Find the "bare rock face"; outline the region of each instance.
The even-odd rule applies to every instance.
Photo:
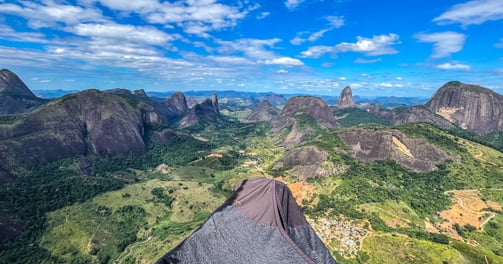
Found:
[[[139,102],[133,103],[119,95],[92,90],[88,90],[79,93],[68,95],[47,104],[24,116],[20,116],[9,124],[0,124],[0,160],[10,162],[2,162],[2,170],[7,171],[14,169],[15,163],[20,163],[29,167],[38,166],[65,158],[93,154],[104,157],[109,155],[118,156],[136,155],[144,153],[146,146],[143,139],[145,134],[144,127],[148,125],[154,125],[162,121],[151,106]]]
[[[419,172],[429,172],[436,169],[435,165],[443,162],[450,158],[448,154],[443,150],[437,147],[425,140],[410,138],[398,130],[385,130],[353,129],[355,130],[345,131],[338,135],[344,143],[352,149],[348,151],[340,151],[345,154],[361,160],[365,162],[371,162],[377,160],[383,160],[389,158],[393,159],[398,163],[403,166]]]
[[[187,105],[187,101],[185,96],[184,94],[180,92],[175,92],[171,97],[166,100],[167,103],[171,105],[176,109],[178,113],[185,113],[189,108]]]
[[[195,98],[194,97],[191,97],[187,98],[187,105],[189,109],[192,109],[196,104],[197,106],[197,102]]]
[[[301,127],[297,119],[306,117],[313,120],[316,124],[316,126],[323,128],[333,128],[337,126],[336,120],[331,110],[325,102],[325,101],[319,98],[310,96],[297,96],[295,97],[291,97],[287,102],[285,106],[278,115],[270,121],[273,133],[281,133],[283,130],[288,129],[287,134],[282,143],[282,145],[288,149],[293,147],[302,142],[305,137],[312,135],[314,131],[312,127]]]
[[[288,174],[300,180],[321,176],[330,176],[338,173],[338,168],[331,162],[327,160],[328,156],[326,152],[318,150],[316,147],[308,146],[310,147],[304,147],[292,150],[292,151],[273,165],[273,169],[281,169],[288,170]]]
[[[446,129],[454,128],[454,125],[449,122],[440,116],[434,113],[426,107],[422,106],[415,106],[407,108],[406,107],[396,108],[392,110],[381,109],[376,105],[372,105],[368,108],[368,112],[378,116],[384,117],[387,121],[393,125],[398,125],[406,123],[419,122],[426,122],[434,124],[441,128]]]
[[[2,69],[0,72],[0,114],[11,114],[22,113],[34,107],[41,105],[45,100],[39,98],[34,95],[31,91],[17,75],[10,71],[6,69]]]
[[[2,69],[0,72],[0,93],[5,94],[12,94],[29,98],[37,98],[31,91],[17,75],[10,71],[6,69]]]
[[[326,152],[320,151],[315,147],[303,147],[293,151],[288,155],[277,162],[277,165],[287,168],[291,168],[295,166],[302,165],[310,165],[319,164],[327,159],[328,155]]]
[[[311,128],[299,129],[296,123],[294,123],[289,132],[286,136],[281,143],[281,146],[285,147],[287,149],[291,149],[303,142],[305,138],[312,135],[315,131]]]
[[[185,101],[185,97],[182,93],[178,92],[173,95],[169,98],[164,101],[160,101],[154,100],[147,96],[147,95],[143,89],[132,91],[125,89],[118,88],[105,91],[107,93],[118,95],[124,98],[126,98],[131,102],[140,103],[146,117],[153,122],[158,122],[162,121],[168,123],[173,123],[187,113],[187,109],[186,103]]]
[[[347,108],[352,108],[356,107],[356,106],[353,99],[352,93],[352,89],[348,86],[346,86],[342,91],[340,95],[339,100],[338,108],[342,109]]]
[[[148,117],[148,121],[156,121],[155,114],[151,108],[145,109],[148,114],[142,115],[142,110],[139,111],[129,104],[124,104],[120,99],[114,98],[105,98],[102,93],[91,91],[87,91],[78,94],[75,100],[68,101],[66,105],[68,112],[79,110],[76,114],[79,115],[79,120],[85,129],[92,151],[100,156],[113,155],[123,156],[124,155],[137,155],[142,153],[147,149],[143,141],[144,129],[145,124],[141,117]]]
[[[279,115],[271,121],[273,127],[273,131],[280,132],[284,128],[292,126],[295,122],[295,116],[304,114],[309,116],[314,119],[319,126],[325,128],[333,128],[337,126],[336,120],[331,110],[328,106],[325,101],[320,98],[309,96],[297,96],[289,99]]]
[[[218,98],[216,94],[213,94],[211,97],[211,104],[213,108],[213,111],[216,113],[220,113],[219,108]]]
[[[457,125],[462,128],[480,135],[484,135],[492,132],[503,131],[503,96],[489,89],[479,86],[452,81],[442,86],[430,99],[426,104],[427,107],[450,122]]]
[[[247,116],[245,120],[248,122],[260,122],[269,121],[275,117],[276,116],[277,116],[280,111],[280,110],[272,105],[269,101],[265,100],[263,100],[255,110]]]
[[[218,103],[218,99],[216,94],[213,94],[211,98],[206,100],[199,104],[197,104],[179,121],[178,126],[181,128],[185,128],[203,124],[207,122],[215,122],[220,116],[219,108]]]

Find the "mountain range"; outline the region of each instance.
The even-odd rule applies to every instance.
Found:
[[[458,82],[447,82],[424,104],[387,108],[388,104],[372,104],[353,98],[351,87],[345,87],[340,96],[330,99],[301,95],[289,96],[234,92],[174,92],[166,96],[138,90],[115,89],[102,91],[92,89],[68,94],[52,100],[40,99],[11,71],[2,69],[0,83],[0,220],[1,245],[0,262],[67,262],[79,260],[86,263],[131,262],[153,262],[196,229],[223,200],[235,184],[244,179],[260,176],[273,177],[287,183],[311,224],[339,263],[427,263],[431,262],[468,263],[501,263],[503,256],[503,217],[501,212],[503,180],[503,97],[487,88]],[[393,257],[394,248],[401,252]]]

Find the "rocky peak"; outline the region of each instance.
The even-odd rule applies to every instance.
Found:
[[[477,134],[482,135],[498,131],[503,131],[503,96],[489,89],[477,85],[465,84],[454,80],[443,85],[429,100],[426,104],[427,107],[437,114],[443,117],[450,122]]]
[[[0,94],[7,94],[13,96],[20,96],[29,98],[38,99],[17,75],[9,70],[3,68],[0,72]]]
[[[187,100],[187,105],[189,109],[193,108],[196,104],[197,106],[197,102],[196,99],[193,97],[188,97]]]
[[[259,105],[251,114],[246,117],[246,121],[249,122],[254,122],[269,121],[277,115],[280,111],[279,109],[275,107],[267,100],[263,100]]]
[[[295,121],[295,116],[305,114],[311,117],[316,121],[319,126],[326,128],[334,128],[337,124],[336,120],[330,108],[323,99],[311,96],[296,96],[290,98],[287,102],[285,106],[277,117],[273,121],[273,128],[275,131],[279,131],[284,128],[292,125]]]
[[[200,113],[201,114],[207,116],[212,116],[216,114],[219,114],[218,101],[217,97],[214,93],[210,99],[207,99],[202,102],[194,107],[195,108],[197,108]]]
[[[40,105],[46,100],[36,97],[17,75],[10,71],[6,69],[2,69],[0,72],[0,114],[13,114],[26,112]]]
[[[169,98],[166,101],[177,109],[178,112],[182,113],[187,111],[188,109],[187,102],[186,98],[184,94],[180,92],[176,92]]]
[[[125,156],[142,154],[147,149],[144,141],[145,131],[145,126],[159,123],[159,118],[153,108],[143,103],[134,104],[127,98],[121,95],[95,90],[86,90],[54,100],[20,117],[22,122],[6,125],[0,125],[0,160],[12,160],[12,164],[3,164],[1,169],[11,172],[18,162],[31,166],[38,166],[61,159],[78,156],[86,156],[92,154],[99,156]]]
[[[338,108],[342,109],[345,108],[353,108],[356,106],[353,99],[352,93],[352,89],[348,86],[346,86],[342,91],[340,95],[339,100]]]
[[[316,127],[325,128],[332,128],[337,126],[336,120],[331,110],[323,99],[311,96],[296,96],[289,99],[285,106],[277,116],[270,121],[273,133],[281,133],[285,129],[289,130],[287,135],[283,140],[282,145],[288,149],[300,144],[306,137],[315,133]],[[311,120],[304,124],[302,124],[306,117]],[[312,120],[317,126],[312,126]]]
[[[215,113],[219,113],[219,107],[217,94],[213,94],[211,97],[211,102],[213,109]]]
[[[205,100],[199,104],[196,104],[189,112],[189,113],[182,118],[179,123],[179,127],[184,128],[199,125],[206,122],[215,122],[219,118],[220,114],[218,106],[218,99],[216,94],[213,94],[211,98]]]
[[[147,98],[148,97],[144,89],[137,89],[139,90],[134,90],[133,93],[134,95]]]
[[[265,96],[259,99],[262,101],[267,101],[272,105],[284,105],[287,101],[287,99],[282,95],[274,94],[270,94],[266,96]]]

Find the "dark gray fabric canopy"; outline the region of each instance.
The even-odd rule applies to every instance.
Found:
[[[279,264],[307,264],[336,263],[325,246],[307,222],[287,186],[280,182],[265,178],[258,178],[244,181],[237,186],[232,196],[218,209],[213,213],[203,225],[174,249],[161,258],[157,263],[205,263],[262,264],[270,263]]]

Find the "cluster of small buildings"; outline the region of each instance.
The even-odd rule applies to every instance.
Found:
[[[355,225],[352,221],[341,218],[337,219],[333,219],[324,217],[320,217],[316,219],[308,219],[309,223],[317,233],[322,240],[330,249],[339,252],[342,256],[349,257],[357,256],[356,255],[360,249],[363,238],[369,233],[363,228]]]

